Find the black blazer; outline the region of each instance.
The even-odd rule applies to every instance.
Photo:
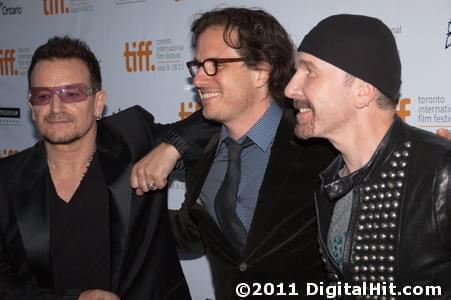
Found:
[[[136,197],[129,185],[129,175],[134,162],[151,149],[154,143],[154,138],[165,126],[153,124],[153,116],[139,107],[133,107],[99,122],[97,140],[98,157],[110,193],[111,223],[112,291],[119,295],[121,299],[175,299],[191,299],[179,262],[169,224],[167,212],[167,191],[148,193],[141,197]],[[50,264],[48,203],[41,197],[46,187],[37,184],[47,168],[45,147],[42,141],[33,146],[11,157],[0,160],[0,228],[1,232],[0,251],[0,299],[73,299],[78,299],[78,293],[70,291],[63,298],[56,296],[52,290],[52,277]]]
[[[225,238],[217,224],[198,199],[202,187],[213,162],[218,141],[218,135],[214,136],[206,149],[203,157],[188,170],[186,177],[186,198],[180,210],[170,212],[172,229],[178,246],[181,250],[202,253],[206,253],[211,267],[215,290],[216,300],[223,300],[235,299],[235,286],[239,281],[263,283],[269,281],[275,283],[283,281],[287,283],[296,282],[300,296],[305,294],[305,281],[317,282],[325,280],[317,243],[317,230],[315,218],[314,192],[319,186],[319,172],[327,166],[336,154],[329,145],[317,140],[299,141],[294,137],[294,123],[285,115],[281,120],[272,148],[271,154],[263,180],[244,252],[240,257]],[[278,295],[277,299],[284,298]]]

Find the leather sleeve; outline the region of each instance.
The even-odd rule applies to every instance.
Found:
[[[160,138],[161,140],[174,146],[182,156],[184,160],[196,160],[200,158],[203,152],[203,150],[212,136],[220,131],[220,124],[206,120],[202,115],[201,111],[197,111],[187,118],[172,124],[170,124],[170,130]]]
[[[194,161],[200,158],[206,145],[212,136],[220,130],[220,124],[207,121],[202,115],[200,111],[194,113],[189,117],[183,120],[170,124],[165,124],[155,123],[153,115],[140,106],[133,106],[114,115],[104,118],[99,122],[99,126],[108,128],[108,131],[113,133],[110,137],[101,136],[100,138],[104,139],[118,138],[126,141],[135,157],[141,157],[149,151],[160,141],[166,142],[174,146],[181,154],[184,160]],[[100,130],[102,134],[106,130]]]
[[[435,215],[438,233],[441,241],[448,249],[451,249],[451,151],[447,151],[439,164],[435,177],[435,186],[434,197]]]

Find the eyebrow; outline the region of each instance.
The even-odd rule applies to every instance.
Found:
[[[302,59],[301,58],[298,62],[296,69],[297,68],[306,68],[311,70],[315,72],[319,72],[319,70],[317,66],[312,62],[308,60]]]
[[[317,70],[317,67],[310,61],[304,59],[300,59],[298,62],[298,67],[303,66],[304,66],[311,69]]]

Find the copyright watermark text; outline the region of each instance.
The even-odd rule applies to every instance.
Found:
[[[282,282],[253,282],[249,283],[241,282],[235,286],[235,294],[242,299],[249,297],[268,296],[283,296],[287,297],[294,296],[322,296],[328,299],[331,299],[342,296],[442,296],[442,288],[439,286],[419,286],[421,285],[397,287],[394,283],[380,282],[364,282],[360,284],[350,284],[346,282],[338,282],[333,285],[328,285],[323,282],[315,283],[310,282],[301,287],[295,282],[290,283]]]

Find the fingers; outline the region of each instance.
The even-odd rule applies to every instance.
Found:
[[[139,196],[143,196],[144,194],[144,192],[139,188],[138,187],[135,191],[136,195]]]
[[[157,188],[157,186],[152,182],[148,184],[148,189],[151,191],[155,191]]]
[[[87,290],[82,292],[79,297],[79,300],[121,300],[118,296],[111,292],[97,289],[95,290]]]
[[[158,189],[162,189],[165,187],[167,182],[166,178],[162,179],[158,178],[158,175],[150,171],[151,165],[144,159],[141,160],[133,166],[132,171],[130,178],[130,183],[131,187],[137,190],[137,195],[142,195],[142,194],[150,191],[154,191]],[[139,190],[140,194],[138,194]]]
[[[130,177],[130,186],[134,189],[138,189],[139,187],[139,183],[137,173],[137,164],[135,164],[132,169]]]
[[[151,191],[162,189],[167,185],[167,178],[174,167],[177,161],[180,156],[175,148],[171,145],[163,143],[156,147],[133,166],[130,178],[130,184],[132,188],[136,189],[136,193],[139,197],[144,193]]]
[[[447,129],[443,128],[439,128],[438,130],[437,128],[436,134],[441,137],[446,139],[451,140],[451,134]]]

